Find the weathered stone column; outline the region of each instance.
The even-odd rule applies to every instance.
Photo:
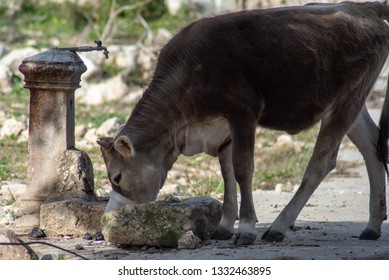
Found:
[[[75,90],[80,87],[80,77],[87,69],[83,62],[75,52],[52,49],[27,58],[22,63],[18,69],[25,75],[25,88],[30,90],[29,136],[28,145],[29,160],[28,171],[28,181],[26,193],[18,202],[18,218],[15,229],[20,232],[24,229],[30,230],[35,226],[39,226],[39,213],[41,204],[51,196],[55,196],[61,184],[61,177],[67,171],[59,167],[59,163],[70,156],[65,153],[75,148],[75,143],[74,128],[75,130],[74,95]],[[82,155],[86,163],[91,165],[89,157],[81,151],[76,151]],[[93,192],[93,167],[85,167],[92,170],[92,194]]]

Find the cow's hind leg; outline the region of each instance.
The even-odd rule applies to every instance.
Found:
[[[386,218],[386,195],[385,191],[386,179],[385,170],[383,164],[378,160],[376,149],[376,145],[378,138],[378,128],[371,118],[365,106],[350,130],[347,134],[353,143],[356,145],[363,156],[365,161],[370,183],[370,216],[367,228],[360,234],[360,239],[369,240],[375,240],[379,238],[381,234],[381,227],[382,223]]]
[[[224,197],[221,220],[214,233],[212,237],[214,239],[224,240],[229,239],[233,236],[234,232],[234,224],[236,220],[238,214],[237,191],[236,181],[235,179],[232,161],[232,144],[230,143],[219,153],[218,157],[224,182]]]
[[[344,107],[343,110],[335,110],[338,112],[323,118],[319,133],[312,156],[307,167],[301,184],[295,195],[279,215],[268,230],[263,234],[262,239],[269,241],[274,241],[279,242],[283,240],[288,229],[293,226],[297,217],[315,190],[328,173],[336,166],[336,159],[340,144],[347,131],[356,117],[350,109],[348,117],[347,112]]]

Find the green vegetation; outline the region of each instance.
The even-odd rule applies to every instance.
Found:
[[[19,143],[15,141],[15,137],[10,137],[0,142],[0,182],[7,181],[25,179],[27,172],[27,143]]]
[[[35,46],[46,48],[51,47],[57,42],[63,46],[72,42],[88,42],[99,39],[116,43],[134,43],[146,31],[144,21],[148,24],[153,31],[157,31],[161,26],[173,31],[186,23],[191,15],[189,11],[185,9],[177,16],[169,16],[163,0],[123,0],[101,1],[97,3],[89,2],[82,6],[72,1],[67,1],[60,3],[32,0],[15,1],[11,0],[0,1],[0,40],[9,44],[23,44],[32,38]]]

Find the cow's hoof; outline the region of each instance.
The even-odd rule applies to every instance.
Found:
[[[257,235],[256,234],[248,233],[238,233],[237,235],[236,233],[233,244],[238,246],[241,245],[249,245],[253,243],[256,239]]]
[[[277,231],[272,231],[270,227],[262,236],[261,239],[270,242],[280,242],[284,240],[285,236],[284,234]]]
[[[371,230],[367,229],[365,229],[361,234],[359,237],[360,240],[376,240],[382,235],[379,233],[377,233]]]
[[[230,231],[220,226],[217,226],[217,227],[213,234],[211,238],[213,239],[220,240],[226,240],[230,239],[233,235],[233,232]]]

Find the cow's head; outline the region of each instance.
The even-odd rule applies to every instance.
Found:
[[[123,135],[115,138],[108,137],[98,139],[97,143],[100,145],[104,161],[106,165],[109,181],[111,182],[113,190],[110,196],[108,204],[105,211],[107,212],[111,210],[116,209],[126,204],[134,204],[143,203],[155,200],[161,187],[166,179],[167,173],[159,156],[149,151],[137,151],[128,136]]]

